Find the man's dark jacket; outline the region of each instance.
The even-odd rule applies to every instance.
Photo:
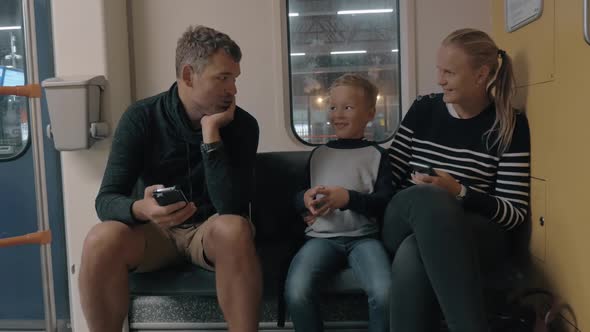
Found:
[[[247,215],[253,187],[253,176],[259,133],[257,120],[241,108],[236,108],[234,120],[219,130],[223,143],[221,147],[209,153],[201,151],[202,135],[201,129],[194,129],[179,98],[177,85],[173,84],[168,91],[134,103],[123,115],[116,130],[102,183],[95,203],[98,216],[102,220],[115,220],[131,225],[142,222],[134,218],[131,209],[133,202],[143,197],[143,188],[156,184],[162,184],[167,187],[175,185],[183,190],[188,199],[194,201],[197,207],[197,212],[186,224],[202,222],[215,213]]]

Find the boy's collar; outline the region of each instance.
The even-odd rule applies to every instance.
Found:
[[[359,148],[369,146],[371,145],[371,142],[366,140],[363,136],[363,138],[355,139],[338,139],[333,141],[329,141],[326,145],[329,147],[334,148]]]

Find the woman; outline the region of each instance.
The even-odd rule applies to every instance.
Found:
[[[451,331],[471,332],[488,331],[483,299],[480,273],[492,267],[506,257],[508,249],[507,233],[524,222],[527,214],[529,197],[530,142],[527,118],[513,109],[511,101],[514,85],[511,59],[486,33],[471,29],[462,29],[454,32],[444,39],[437,55],[438,82],[444,93],[416,99],[393,139],[389,152],[396,184],[403,189],[395,195],[387,208],[384,221],[383,238],[387,250],[395,254],[392,270],[391,332],[436,331],[438,303]],[[436,173],[432,175],[412,171],[432,167]]]

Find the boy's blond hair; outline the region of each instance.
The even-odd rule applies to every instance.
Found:
[[[341,86],[347,86],[359,88],[363,91],[370,110],[374,110],[376,106],[377,96],[379,92],[377,87],[367,79],[362,76],[358,74],[347,73],[337,78],[331,85],[329,89],[330,91],[335,88]]]

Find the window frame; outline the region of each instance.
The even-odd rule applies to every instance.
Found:
[[[398,14],[398,28],[397,32],[399,52],[398,53],[398,69],[397,76],[399,84],[399,96],[397,117],[398,123],[389,136],[381,140],[375,141],[376,143],[384,145],[392,141],[410,105],[407,101],[414,100],[416,94],[415,63],[412,57],[415,53],[415,29],[414,25],[415,17],[415,5],[413,0],[398,0],[396,9]],[[286,50],[287,66],[285,76],[287,82],[286,87],[288,95],[288,107],[285,109],[290,113],[288,114],[290,134],[299,142],[306,146],[313,147],[319,146],[326,143],[310,143],[300,137],[295,128],[293,101],[291,52],[291,40],[289,16],[289,0],[283,0],[283,7],[281,11],[281,18],[284,22],[284,26],[286,45]]]

